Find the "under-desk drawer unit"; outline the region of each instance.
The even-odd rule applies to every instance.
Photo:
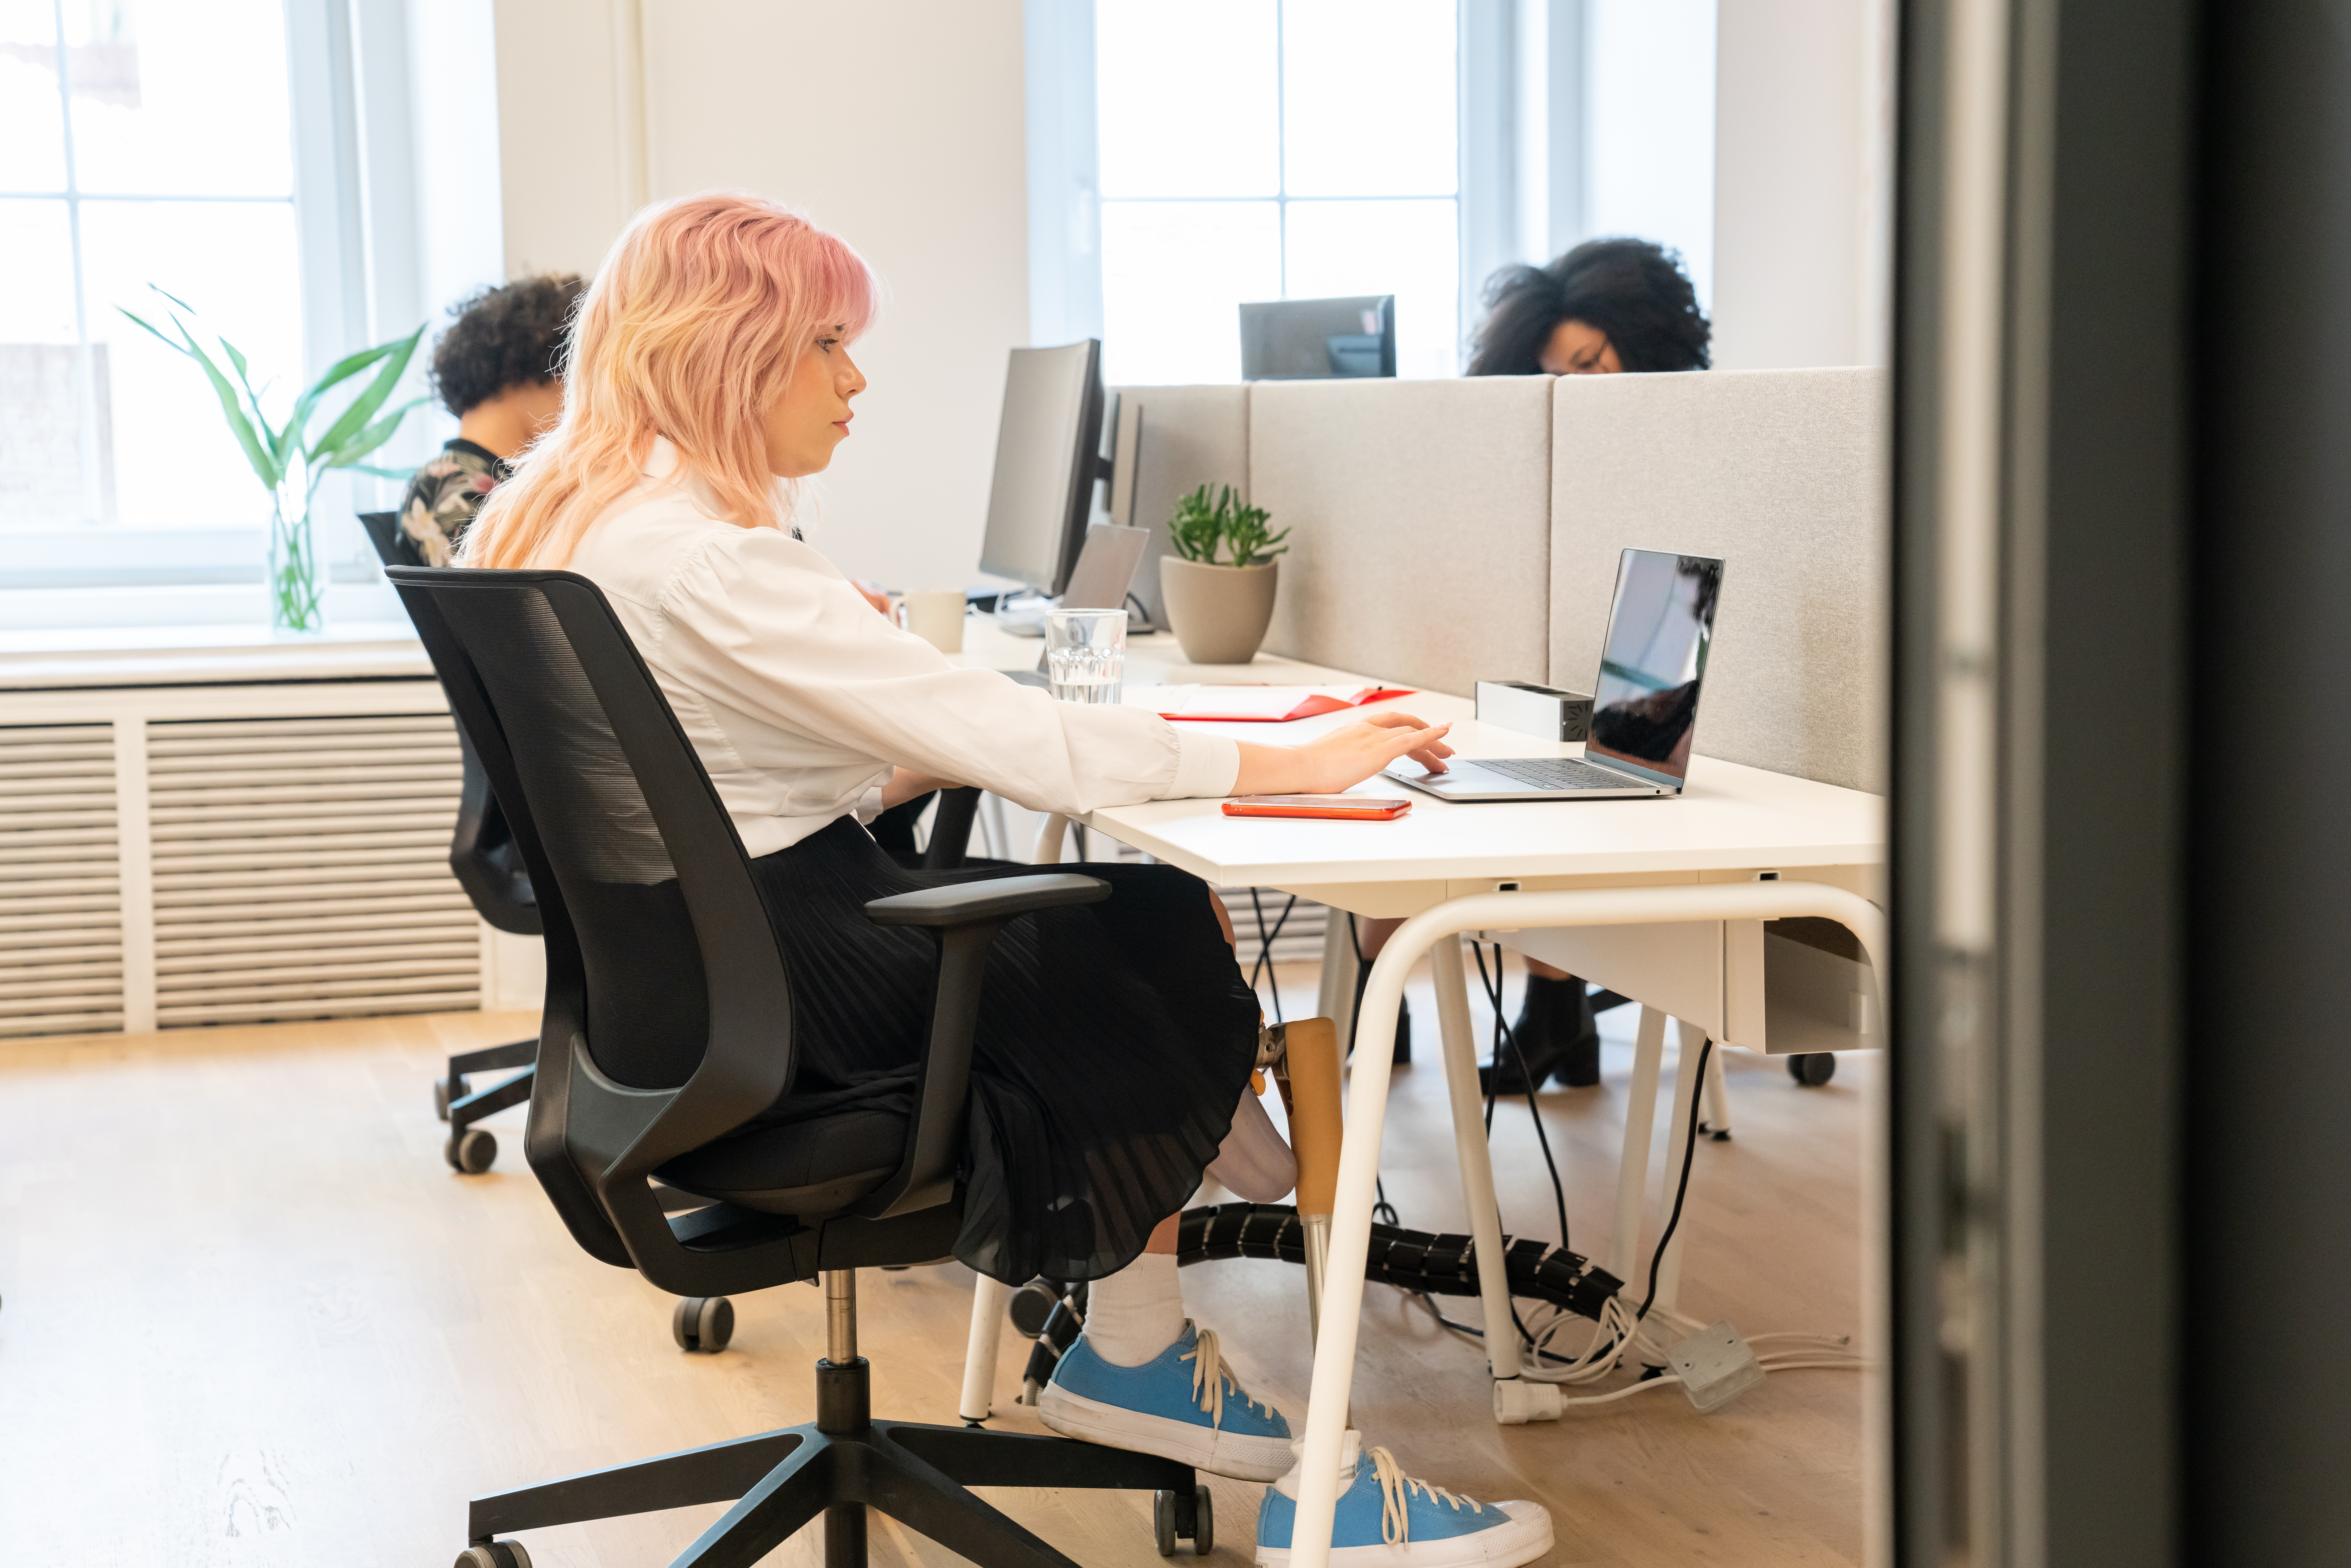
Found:
[[[467,1009],[480,1003],[482,957],[478,922],[446,863],[462,771],[455,730],[436,683],[402,680],[0,693],[0,1037]]]
[[[1533,929],[1482,935],[1706,1030],[1716,1040],[1775,1055],[1879,1048],[1884,1042],[1878,988],[1855,937],[1832,920],[1797,919]]]

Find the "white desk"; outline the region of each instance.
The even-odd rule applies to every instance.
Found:
[[[1698,757],[1679,800],[1455,804],[1416,795],[1411,814],[1392,823],[1226,818],[1216,800],[1155,802],[1092,812],[1085,825],[1222,886],[1277,887],[1364,916],[1410,916],[1372,965],[1354,1056],[1323,1312],[1313,1364],[1293,1568],[1324,1568],[1355,1345],[1396,1010],[1407,972],[1426,953],[1437,991],[1443,1060],[1478,1257],[1499,1257],[1501,1241],[1482,1117],[1459,937],[1463,932],[1576,928],[1593,934],[1574,971],[1614,985],[1645,1004],[1610,1270],[1631,1283],[1665,1015],[1737,1044],[1761,1028],[1761,976],[1741,972],[1764,921],[1802,916],[1834,919],[1855,933],[1876,975],[1886,973],[1883,915],[1866,898],[1884,859],[1883,802],[1876,797]],[[1128,700],[1146,682],[1244,680],[1320,685],[1360,678],[1268,658],[1247,669],[1186,669],[1157,638],[1139,640],[1128,657]],[[1450,742],[1465,757],[1580,752],[1475,722],[1464,699],[1419,693],[1392,705],[1431,721],[1457,720]],[[1503,1271],[1480,1270],[1487,1349],[1498,1384],[1517,1379],[1520,1363]],[[1038,644],[976,626],[965,661],[1002,669],[1033,664]],[[1349,720],[1342,714],[1278,725],[1212,725],[1237,738],[1290,745]],[[1605,952],[1604,927],[1661,927],[1654,940]],[[1677,1104],[1669,1156],[1678,1161],[1682,1118],[1695,1114],[1695,1086]],[[1058,825],[1050,823],[1038,859],[1059,859]],[[1361,792],[1394,794],[1401,788],[1374,779]]]

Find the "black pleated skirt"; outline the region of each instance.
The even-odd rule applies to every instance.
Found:
[[[986,973],[974,1054],[964,1227],[955,1253],[976,1270],[1013,1284],[1041,1275],[1071,1281],[1100,1278],[1130,1263],[1157,1221],[1179,1209],[1217,1153],[1254,1064],[1259,1004],[1223,936],[1206,883],[1175,867],[1114,863],[1062,866],[1111,883],[1113,896],[1094,904],[1045,911],[1013,921],[995,941]],[[936,947],[926,931],[873,925],[862,913],[866,901],[922,887],[1029,873],[1029,866],[928,873],[896,864],[852,819],[843,818],[795,846],[752,862],[778,927],[792,990],[796,1082],[760,1128],[855,1108],[911,1110],[914,1065],[928,1031]]]

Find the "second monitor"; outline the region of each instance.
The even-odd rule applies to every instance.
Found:
[[[1095,486],[1105,466],[1100,451],[1104,411],[1098,340],[1088,340],[1070,345],[1010,350],[987,522],[979,565],[987,572],[1022,583],[1047,597],[1061,593],[1079,553],[1094,507]]]
[[[1395,377],[1397,373],[1393,295],[1240,304],[1238,308],[1243,381]]]

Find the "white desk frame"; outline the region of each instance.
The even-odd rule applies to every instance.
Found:
[[[1688,801],[1468,807],[1422,800],[1403,824],[1285,824],[1223,818],[1214,801],[1168,801],[1093,811],[1086,825],[1219,884],[1280,887],[1361,915],[1409,916],[1373,963],[1358,1025],[1324,1299],[1310,1393],[1292,1568],[1326,1568],[1358,1331],[1397,1010],[1411,967],[1430,956],[1457,1147],[1476,1250],[1488,1354],[1496,1380],[1515,1379],[1521,1371],[1505,1273],[1482,1267],[1503,1250],[1459,945],[1462,933],[1578,927],[1675,926],[1813,916],[1834,920],[1855,933],[1882,986],[1889,956],[1883,913],[1854,890],[1814,880],[1753,880],[1764,871],[1872,868],[1883,862],[1883,829],[1869,797],[1698,758]],[[1632,1112],[1620,1176],[1611,1272],[1632,1281],[1666,1014],[1645,1002]],[[986,1416],[1008,1290],[982,1278],[976,1297],[961,1412],[967,1421]],[[1174,667],[1167,653],[1129,653],[1130,692],[1144,680],[1340,682],[1345,674],[1263,659],[1247,671]],[[1574,753],[1469,721],[1451,737],[1464,756]],[[1347,719],[1342,715],[1289,724],[1215,727],[1241,739],[1291,745]],[[1007,669],[1035,659],[1034,643],[982,636],[965,661]],[[1542,845],[1520,830],[1498,841],[1495,822],[1528,830],[1545,819],[1494,813],[1552,813],[1582,835]],[[1420,693],[1397,704],[1433,722],[1470,717],[1463,699]],[[1048,819],[1033,858],[1040,864],[1060,861],[1063,819]],[[1710,826],[1698,842],[1679,831],[1698,818],[1617,813],[1687,812],[1707,800]],[[1674,1160],[1701,1085],[1678,1098]],[[1670,1254],[1660,1266],[1661,1287],[1679,1260]],[[1397,787],[1374,779],[1366,792],[1395,793]],[[1598,841],[1586,830],[1604,823],[1613,831]],[[1306,833],[1272,837],[1284,825]]]

